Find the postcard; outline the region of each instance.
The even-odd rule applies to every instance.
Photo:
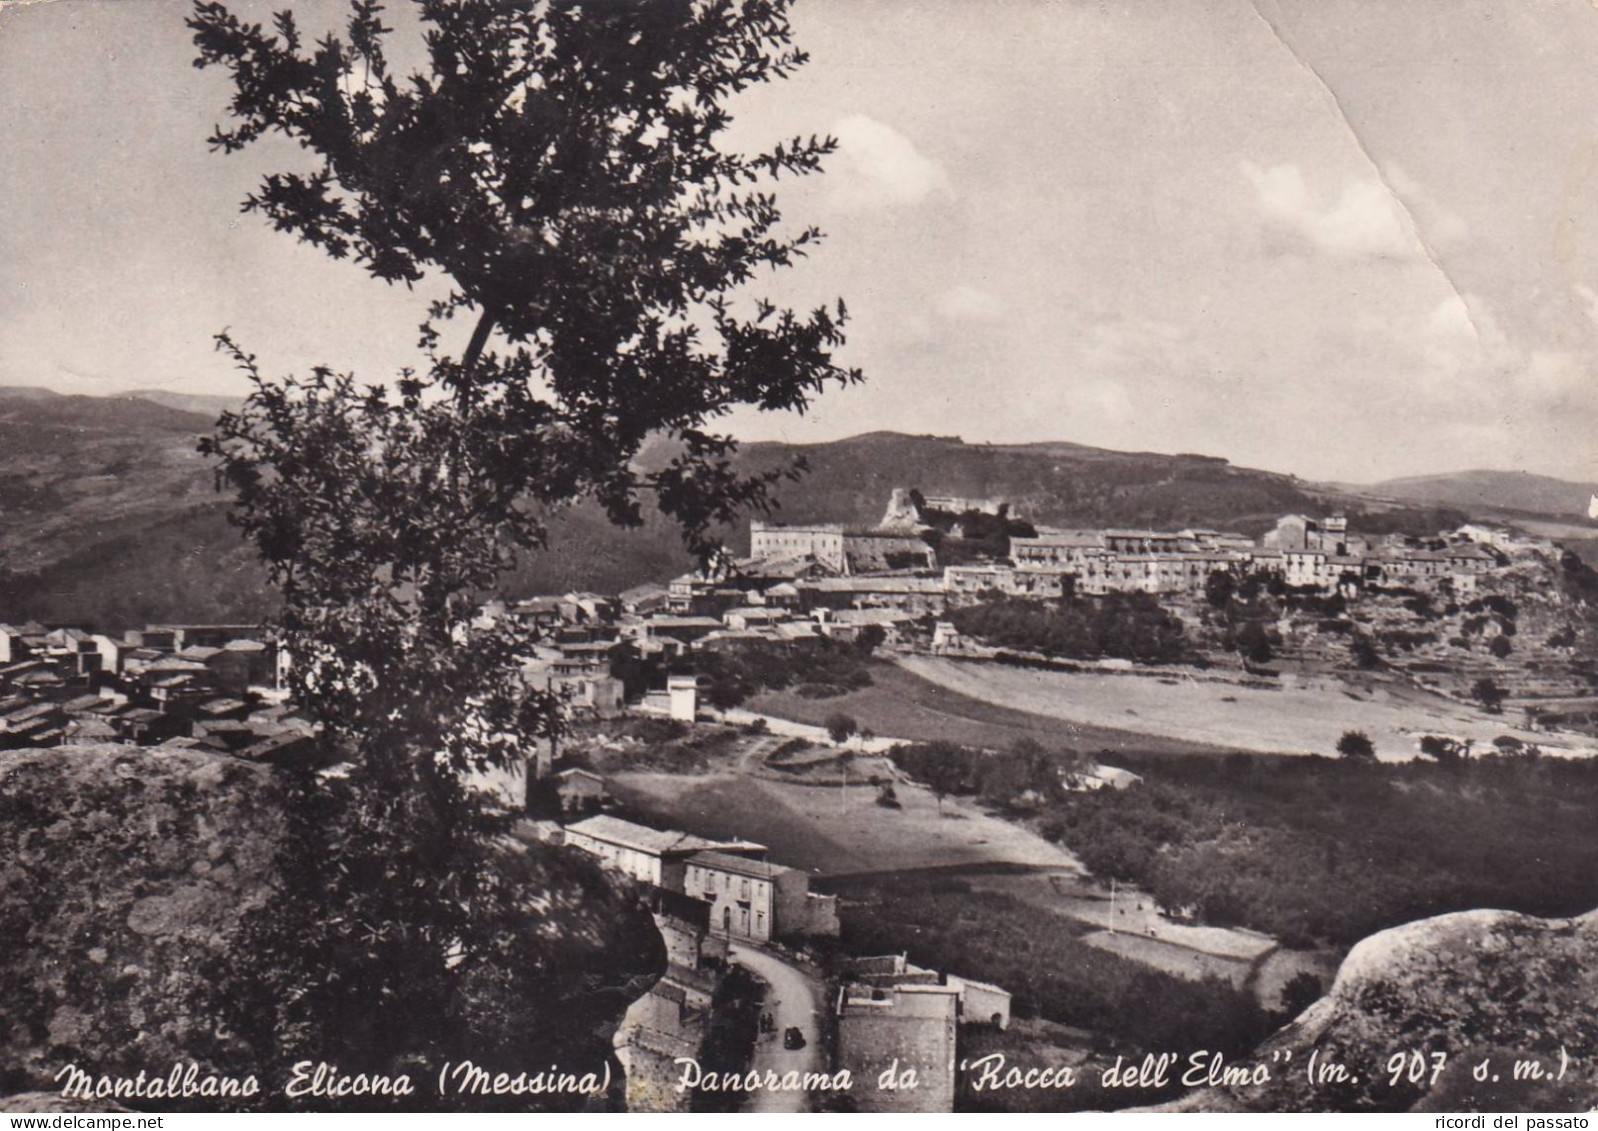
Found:
[[[1574,0],[1371,4],[1323,0],[0,0],[0,1110],[56,1118],[247,1112],[1118,1112],[1427,1113],[1438,1128],[1581,1128],[1598,1103],[1598,118],[1598,6]]]

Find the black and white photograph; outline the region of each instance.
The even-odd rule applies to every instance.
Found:
[[[0,0],[0,1108],[12,1127],[160,1129],[166,1116],[333,1113],[1407,1113],[1415,1129],[1584,1129],[1598,1106],[1598,1],[1545,0]]]

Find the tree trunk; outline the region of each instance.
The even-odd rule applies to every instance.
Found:
[[[462,359],[461,370],[462,392],[467,387],[467,383],[485,347],[496,321],[496,314],[486,306],[480,316]]]

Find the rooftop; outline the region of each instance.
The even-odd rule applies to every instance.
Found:
[[[692,853],[711,847],[712,842],[676,830],[660,830],[608,815],[596,815],[567,827],[567,835],[580,835],[654,855]]]
[[[846,987],[840,999],[840,1016],[863,1015],[906,1020],[945,1020],[954,1017],[957,1010],[958,988],[939,985],[900,985],[880,988],[857,986]]]
[[[763,861],[755,860],[715,851],[699,851],[688,858],[688,862],[702,867],[711,868],[735,874],[770,880],[785,872],[793,871],[793,869]]]
[[[891,592],[914,593],[943,593],[943,577],[928,578],[902,575],[877,575],[871,576],[836,578],[821,578],[803,582],[801,587],[826,592]]]
[[[587,777],[603,784],[604,779],[601,775],[582,767],[573,767],[558,772],[554,776],[559,779],[568,779],[577,776]]]
[[[651,627],[662,628],[674,628],[703,627],[712,629],[721,627],[722,622],[715,618],[700,616],[659,616],[648,618],[644,623]]]
[[[1016,536],[1011,539],[1012,543],[1021,543],[1033,545],[1097,547],[1103,545],[1103,533],[1095,530],[1040,528],[1035,536]]]
[[[845,609],[832,611],[827,619],[832,623],[839,625],[892,625],[915,620],[915,615],[896,609]]]

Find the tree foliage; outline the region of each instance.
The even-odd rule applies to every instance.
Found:
[[[239,342],[219,337],[254,391],[202,444],[237,497],[233,518],[258,549],[283,597],[280,633],[294,660],[292,692],[350,768],[346,786],[320,792],[332,809],[308,836],[329,868],[303,870],[298,939],[279,938],[301,984],[337,983],[339,1015],[364,1014],[365,1064],[447,1047],[461,984],[496,955],[507,906],[519,898],[489,860],[497,826],[463,775],[516,766],[532,740],[559,728],[558,703],[517,679],[517,657],[529,642],[517,627],[473,624],[474,603],[523,554],[541,548],[552,509],[593,497],[615,523],[637,525],[646,498],[681,525],[691,549],[709,552],[712,527],[765,500],[780,471],[742,478],[730,466],[733,441],[713,426],[733,406],[799,410],[827,386],[860,378],[832,361],[847,316],[842,304],[798,315],[747,293],[760,271],[790,266],[821,238],[815,228],[785,231],[771,185],[779,176],[813,173],[835,143],[811,136],[746,154],[724,144],[730,95],[789,75],[806,60],[792,44],[785,0],[638,0],[624,4],[416,0],[424,65],[404,76],[391,66],[382,4],[353,0],[344,32],[307,44],[292,12],[277,13],[269,31],[202,0],[189,17],[199,67],[221,67],[232,77],[231,122],[210,140],[228,154],[274,135],[298,145],[314,167],[268,174],[242,207],[336,259],[351,259],[386,284],[444,283],[420,327],[420,363],[384,388],[327,367],[275,381]],[[656,434],[672,439],[674,455],[646,472],[633,457]],[[294,1024],[326,1023],[329,1009],[308,1009]]]
[[[1185,661],[1191,655],[1182,624],[1151,595],[1142,593],[1118,593],[1084,599],[1049,602],[997,596],[980,604],[952,610],[948,617],[960,632],[1004,648],[1063,656],[1087,658],[1114,657],[1149,663]]]
[[[920,878],[911,874],[883,887],[870,901],[847,901],[841,914],[844,944],[854,953],[907,953],[912,962],[947,971],[977,971],[1014,994],[1014,1014],[1084,1027],[1143,1048],[1223,1049],[1234,1055],[1249,1049],[1269,1031],[1270,1023],[1250,991],[1237,989],[1221,978],[1187,979],[1091,945],[1063,917],[998,890],[972,891],[968,882],[957,878]],[[1076,1089],[1056,1093],[1053,1103],[1071,1103]],[[1083,1087],[1089,1087],[1097,1074],[1085,1074]]]
[[[1229,570],[1214,570],[1207,576],[1205,584],[1205,595],[1208,602],[1216,608],[1224,608],[1238,591],[1237,580]]]
[[[821,238],[814,227],[784,235],[771,181],[816,170],[835,142],[803,137],[748,155],[717,144],[731,120],[724,100],[747,87],[787,76],[806,59],[792,44],[784,0],[688,5],[660,0],[620,5],[417,0],[430,66],[402,79],[388,65],[380,4],[354,0],[346,40],[330,35],[307,51],[291,13],[276,16],[276,36],[240,20],[219,3],[198,2],[191,20],[201,66],[224,66],[234,77],[233,128],[216,130],[211,144],[229,153],[273,133],[297,142],[318,160],[314,173],[271,173],[243,207],[337,258],[351,257],[384,282],[412,284],[432,269],[453,287],[422,326],[429,369],[404,376],[398,400],[319,370],[308,383],[258,389],[243,415],[225,416],[215,447],[253,519],[276,488],[249,473],[280,466],[280,442],[319,439],[354,463],[339,471],[397,487],[382,456],[396,452],[452,504],[472,498],[461,514],[515,545],[536,545],[541,526],[516,505],[597,495],[616,521],[635,523],[646,490],[696,538],[744,505],[763,502],[771,476],[740,480],[726,459],[733,442],[708,426],[735,405],[800,410],[827,385],[859,378],[831,361],[846,315],[841,305],[804,315],[733,295],[762,269],[789,266]],[[412,427],[391,427],[373,454],[343,442],[335,412],[357,399],[367,425],[395,415]],[[640,473],[631,457],[657,431],[678,439],[681,452],[662,469]],[[441,325],[466,311],[476,322],[461,359],[440,354]],[[309,531],[260,523],[274,562],[292,553]],[[443,451],[410,449],[411,440],[445,445]],[[496,332],[510,349],[484,352]]]
[[[827,717],[824,726],[832,742],[836,745],[842,745],[859,732],[859,723],[851,716],[838,711]]]
[[[1598,793],[1598,765],[1587,761],[1506,757],[1495,751],[1442,766],[1427,759],[1401,763],[1315,757],[1177,758],[1133,760],[1144,780],[1126,789],[1067,793],[1041,820],[1044,832],[1068,846],[1095,875],[1139,884],[1169,910],[1189,909],[1203,921],[1264,930],[1291,947],[1353,942],[1379,930],[1425,916],[1487,906],[1549,916],[1579,914],[1598,903],[1598,846],[1586,831]]]
[[[1428,734],[1421,737],[1419,747],[1421,754],[1432,759],[1441,764],[1456,764],[1470,756],[1470,742],[1458,740],[1449,737]]]
[[[1490,714],[1501,713],[1503,703],[1508,696],[1508,692],[1489,676],[1482,676],[1475,681],[1471,689],[1471,696]]]
[[[720,710],[735,707],[764,690],[780,691],[790,687],[806,698],[823,699],[841,696],[872,685],[869,662],[858,646],[819,638],[788,642],[754,641],[704,652],[680,663],[685,671],[692,670],[705,682],[707,699]]]
[[[1014,808],[1030,808],[1063,797],[1066,781],[1074,781],[1091,766],[1091,762],[1072,750],[1050,750],[1029,737],[1018,738],[1006,751],[987,751],[944,741],[897,745],[887,755],[901,770],[925,784],[939,801],[949,795],[978,795],[989,803]]]
[[[1372,740],[1363,731],[1351,730],[1343,732],[1336,745],[1337,753],[1346,759],[1371,761],[1377,757]]]

